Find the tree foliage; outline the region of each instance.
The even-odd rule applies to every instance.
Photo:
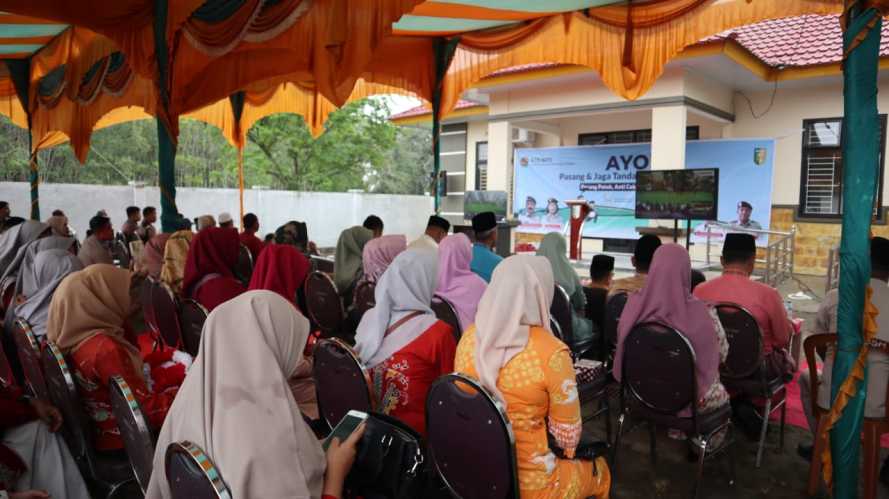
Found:
[[[320,137],[313,138],[302,117],[291,114],[280,114],[267,117],[254,124],[248,132],[244,155],[245,187],[262,186],[273,189],[315,191],[341,191],[361,189],[369,192],[419,194],[429,191],[432,162],[431,128],[396,127],[389,121],[390,111],[386,100],[373,98],[352,103],[331,114]],[[67,143],[41,152],[39,158],[41,182],[118,185],[134,181],[157,185],[157,148],[156,125],[152,119],[118,125],[97,131],[92,136],[90,152],[85,165],[79,165]],[[216,128],[203,122],[182,119],[176,161],[177,186],[237,188],[238,184],[237,153]],[[4,118],[0,122],[0,180],[26,181],[28,177],[27,133]]]

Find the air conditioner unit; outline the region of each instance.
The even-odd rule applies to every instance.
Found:
[[[535,141],[535,133],[529,130],[520,128],[511,128],[511,138],[512,143],[531,144]]]

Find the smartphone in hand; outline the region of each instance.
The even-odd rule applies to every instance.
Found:
[[[367,419],[368,414],[360,411],[350,410],[336,426],[327,438],[323,440],[322,447],[326,452],[333,438],[338,438],[340,442],[344,442],[355,430],[359,425]]]

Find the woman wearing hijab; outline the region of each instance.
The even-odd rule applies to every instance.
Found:
[[[95,447],[101,451],[123,449],[123,443],[111,409],[109,388],[110,378],[118,374],[128,383],[152,427],[159,428],[175,394],[175,389],[153,394],[148,388],[138,348],[126,338],[129,317],[133,311],[133,272],[106,264],[94,264],[63,279],[52,297],[48,314],[47,336],[71,361],[70,366],[79,389],[86,412],[95,425]]]
[[[554,285],[552,270],[546,259],[528,254],[508,257],[497,266],[478,307],[475,326],[463,333],[457,350],[455,370],[475,378],[503,404],[514,430],[519,486],[522,499],[608,497],[611,479],[607,463],[602,457],[595,462],[573,459],[582,431],[581,413],[573,364],[568,348],[549,331],[549,324]],[[548,432],[569,459],[558,459],[548,445]]]
[[[233,228],[209,227],[199,232],[192,242],[187,258],[182,288],[184,296],[194,299],[210,311],[220,304],[246,291],[244,285],[235,277],[234,270],[238,262],[240,243],[237,230]]]
[[[360,282],[367,282],[376,283],[394,259],[399,254],[407,249],[407,243],[405,235],[385,235],[373,239],[364,246],[362,254],[362,266],[363,276]]]
[[[15,258],[6,269],[0,280],[10,276],[16,276],[16,296],[22,295],[26,296],[35,290],[33,278],[33,267],[37,254],[46,250],[59,249],[75,254],[76,242],[75,238],[50,235],[33,241],[21,247]]]
[[[656,250],[644,287],[630,296],[619,320],[617,348],[614,359],[613,376],[620,382],[624,342],[635,325],[647,322],[656,322],[676,329],[689,341],[694,351],[699,412],[708,412],[728,403],[729,397],[719,378],[719,367],[728,354],[728,345],[724,331],[714,310],[691,294],[691,268],[689,254],[682,246],[667,243]],[[690,415],[690,408],[683,412]],[[717,446],[719,442],[714,439],[713,444]]]
[[[446,237],[439,245],[439,260],[438,283],[436,291],[436,295],[446,300],[455,310],[458,316],[461,327],[464,331],[474,324],[479,301],[487,286],[486,282],[476,274],[472,272],[470,267],[472,259],[472,243],[465,234],[458,233]]]
[[[355,284],[362,275],[362,260],[363,248],[373,237],[372,231],[361,226],[354,226],[343,231],[340,235],[337,242],[335,256],[334,282],[339,294],[344,300],[346,308],[350,305]]]
[[[51,233],[56,236],[65,237],[70,237],[71,235],[68,225],[68,218],[63,215],[53,215],[45,222],[51,229]]]
[[[83,269],[82,262],[68,251],[63,249],[50,249],[37,253],[33,265],[23,269],[22,280],[31,283],[24,290],[24,301],[16,305],[12,316],[26,320],[35,336],[41,338],[46,335],[48,315],[51,301],[56,290],[64,278],[72,273]]]
[[[164,262],[164,257],[166,245],[173,234],[169,233],[162,233],[153,237],[144,247],[139,258],[135,263],[135,272],[146,272],[148,276],[156,279],[160,278]]]
[[[164,464],[166,449],[170,443],[187,440],[202,448],[216,465],[234,498],[300,498],[341,497],[343,480],[354,459],[354,447],[361,433],[360,429],[342,444],[333,443],[325,456],[320,444],[300,414],[300,407],[290,395],[287,381],[299,368],[304,359],[302,354],[309,334],[309,322],[292,304],[277,294],[269,291],[250,291],[221,305],[208,316],[200,342],[199,353],[182,386],[159,435],[156,447],[154,470],[146,494],[146,499],[167,499],[171,497]]]
[[[169,286],[177,295],[182,293],[182,282],[184,278],[187,258],[189,250],[194,234],[191,230],[191,223],[185,218],[181,216],[178,217],[176,231],[168,239],[163,251],[164,257],[160,275],[160,280]]]
[[[430,306],[436,284],[438,257],[436,252],[426,249],[404,251],[397,256],[377,284],[375,290],[375,306],[364,314],[356,331],[356,349],[361,359],[371,371],[374,387],[383,413],[391,415],[405,422],[420,434],[425,434],[425,399],[430,386],[437,377],[452,372],[456,345],[451,327],[436,318]]]
[[[20,248],[48,233],[50,227],[46,224],[41,222],[26,219],[23,223],[16,225],[0,234],[0,272],[4,272],[10,264],[15,258]]]
[[[544,256],[550,262],[555,283],[564,289],[568,296],[571,306],[572,326],[574,345],[568,345],[573,348],[580,345],[593,345],[597,344],[591,321],[584,317],[586,306],[586,298],[579,277],[567,257],[567,244],[564,236],[556,232],[552,232],[545,235],[537,251],[537,256]]]

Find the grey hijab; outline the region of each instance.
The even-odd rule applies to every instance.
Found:
[[[49,249],[37,253],[33,265],[28,270],[31,274],[28,278],[32,280],[35,286],[34,291],[27,294],[27,300],[15,306],[13,315],[26,320],[37,337],[46,335],[46,327],[50,303],[55,290],[65,277],[73,272],[83,269],[81,261],[65,249]]]
[[[0,271],[5,272],[8,266],[12,263],[21,247],[35,240],[49,228],[49,225],[42,222],[30,220],[26,221],[7,230],[0,235]]]
[[[76,241],[74,238],[51,235],[30,242],[20,248],[15,257],[3,273],[1,280],[11,275],[16,277],[16,295],[21,294],[29,295],[38,289],[34,286],[33,274],[34,276],[33,267],[36,255],[40,252],[52,249],[56,249],[69,250]]]

